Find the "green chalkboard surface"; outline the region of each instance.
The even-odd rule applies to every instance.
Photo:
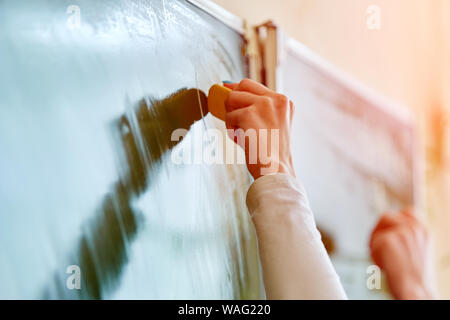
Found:
[[[203,155],[219,139],[210,139],[209,132],[225,132],[224,124],[207,113],[204,94],[212,84],[225,80],[238,80],[246,76],[246,63],[242,53],[243,39],[237,31],[187,1],[165,0],[92,1],[6,0],[0,4],[0,298],[165,299],[218,299],[261,298],[263,291],[259,274],[255,235],[245,204],[246,191],[251,182],[244,164],[209,163]],[[172,134],[181,130],[186,134],[182,140]]]

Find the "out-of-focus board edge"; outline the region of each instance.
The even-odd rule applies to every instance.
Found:
[[[378,93],[372,89],[366,86],[348,74],[340,70],[331,63],[314,52],[309,48],[300,42],[285,35],[279,29],[277,43],[273,46],[278,52],[278,59],[277,68],[285,55],[289,53],[327,78],[359,96],[370,103],[371,107],[387,117],[395,120],[398,124],[407,129],[410,133],[414,142],[411,151],[413,173],[412,171],[414,205],[417,214],[422,215],[425,211],[425,190],[424,163],[418,140],[419,139],[414,115],[404,106]],[[277,89],[282,91],[283,83],[281,83],[282,77],[278,75],[277,80]],[[275,70],[275,74],[280,75],[281,70]]]
[[[209,0],[185,0],[195,6],[204,11],[229,27],[240,34],[240,35],[244,35],[245,31],[245,27],[244,20],[228,11],[215,3]]]
[[[285,37],[284,42],[284,49],[289,51],[304,63],[312,67],[323,74],[328,78],[333,80],[355,93],[369,101],[375,107],[385,114],[390,117],[394,117],[404,125],[414,128],[414,118],[411,112],[398,103],[387,98],[367,87],[349,75],[343,72],[326,60],[298,41],[288,37]]]

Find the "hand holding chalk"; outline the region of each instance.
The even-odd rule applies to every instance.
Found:
[[[252,176],[256,179],[263,175],[277,173],[285,173],[295,177],[290,148],[290,139],[294,107],[293,103],[284,95],[277,93],[258,83],[247,78],[238,83],[229,84],[224,82],[224,86],[215,85],[209,90],[208,103],[209,111],[215,116],[225,121],[226,126],[233,134],[232,139],[244,149],[246,157],[247,167]],[[256,134],[256,139],[244,139]]]

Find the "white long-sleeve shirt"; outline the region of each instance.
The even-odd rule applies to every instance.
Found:
[[[286,174],[276,174],[260,177],[251,185],[247,194],[247,205],[255,226],[257,234],[265,289],[268,299],[346,299],[346,295],[322,242],[318,231],[304,190],[298,183],[296,179]]]

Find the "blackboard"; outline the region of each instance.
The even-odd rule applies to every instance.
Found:
[[[213,84],[225,80],[239,80],[248,74],[243,51],[244,40],[238,30],[187,1],[167,0],[50,1],[40,0],[0,2],[0,270],[0,298],[199,299],[261,298],[263,292],[259,273],[255,235],[245,204],[245,195],[251,181],[244,165],[220,164],[206,166],[191,164],[174,164],[170,154],[182,146],[185,140],[177,144],[168,140],[172,130],[181,127],[189,130],[188,136],[204,133],[209,128],[224,130],[223,123],[205,114],[203,93]],[[195,107],[178,102],[182,94],[187,94]]]

